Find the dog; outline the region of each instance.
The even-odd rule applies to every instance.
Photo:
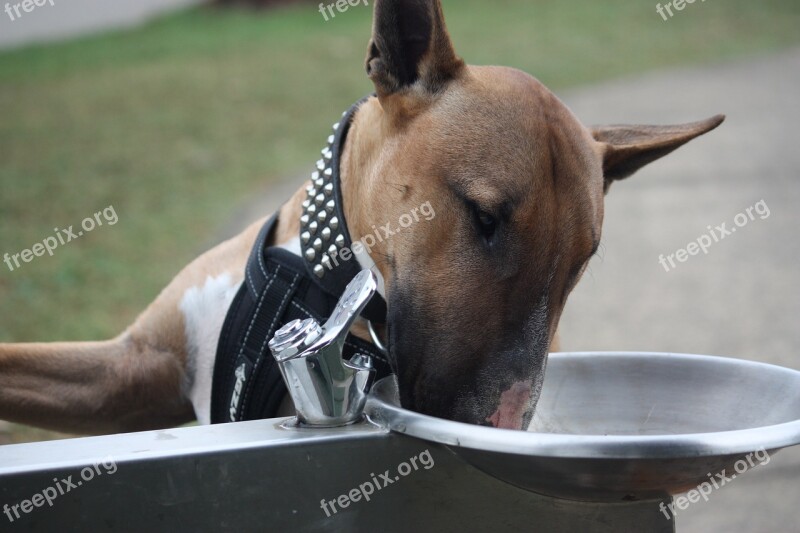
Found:
[[[370,335],[367,320],[356,321],[351,334],[365,344],[384,343],[403,407],[435,417],[508,429],[523,429],[531,419],[542,386],[548,353],[555,350],[558,322],[567,299],[599,245],[604,214],[604,198],[613,184],[723,123],[724,115],[685,125],[585,127],[556,96],[530,75],[512,68],[468,66],[454,51],[439,0],[377,0],[365,68],[376,92],[354,108],[338,153],[323,153],[337,160],[341,207],[352,241],[428,203],[437,216],[383,240],[357,258],[359,266],[371,268],[379,278],[386,309]],[[188,264],[126,331],[110,341],[94,342],[0,345],[0,419],[72,433],[97,434],[166,428],[195,420],[211,422],[217,349],[230,310],[245,285],[247,260],[261,257],[258,244],[296,256],[320,249],[306,216],[315,199],[318,173],[281,208],[267,234],[264,219]],[[245,366],[232,372],[242,393]],[[282,397],[279,414],[291,414],[291,401]],[[320,264],[314,264],[315,274],[326,274]]]

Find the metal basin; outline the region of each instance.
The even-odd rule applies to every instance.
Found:
[[[551,355],[540,402],[528,433],[475,426],[425,416],[399,407],[396,382],[390,377],[374,385],[366,410],[372,420],[396,432],[447,445],[458,456],[488,474],[519,487],[548,496],[589,501],[628,501],[660,498],[691,490],[724,470],[728,476],[743,468],[739,461],[756,452],[747,467],[782,448],[800,444],[800,372],[765,364],[708,356],[655,353],[564,353]]]

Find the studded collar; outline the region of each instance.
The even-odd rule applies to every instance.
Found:
[[[328,137],[327,144],[321,153],[322,157],[316,164],[316,168],[311,177],[311,183],[307,188],[307,195],[300,220],[300,235],[301,251],[311,278],[335,299],[342,295],[347,285],[362,269],[352,249],[353,245],[345,218],[339,171],[346,138],[356,111],[370,97],[365,97],[343,113],[341,121],[333,125],[333,134]],[[369,320],[380,323],[386,323],[386,303],[380,296],[376,295],[363,314]]]

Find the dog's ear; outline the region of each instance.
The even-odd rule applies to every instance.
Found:
[[[376,0],[375,6],[372,38],[369,45],[366,63],[367,74],[375,85],[378,96],[382,99],[417,84],[427,91],[436,92],[446,83],[455,77],[464,66],[463,62],[456,54],[446,28],[440,0]]]
[[[670,153],[691,140],[718,127],[726,118],[722,115],[718,115],[704,121],[672,126],[608,126],[591,128],[592,136],[599,142],[602,155],[606,193],[613,181],[627,178],[644,166]]]

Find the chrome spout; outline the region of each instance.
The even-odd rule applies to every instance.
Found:
[[[295,406],[298,420],[302,424],[319,427],[338,427],[361,420],[367,397],[369,381],[374,371],[371,357],[356,354],[349,362],[343,359],[344,343],[350,328],[377,290],[377,282],[373,273],[365,269],[349,284],[330,318],[322,327],[313,319],[291,322],[278,331],[268,345],[279,367]]]

